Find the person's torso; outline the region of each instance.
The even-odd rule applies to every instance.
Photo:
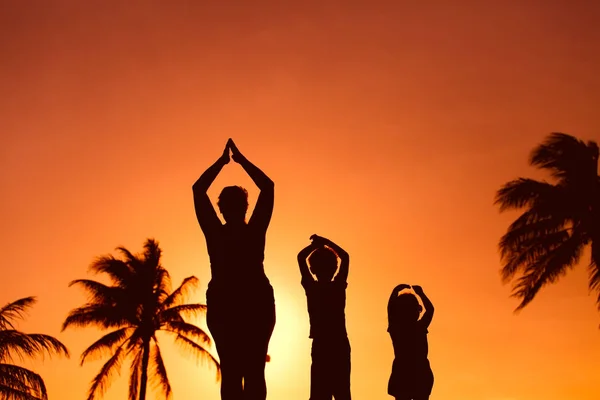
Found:
[[[346,283],[332,282],[325,283],[311,282],[306,289],[307,301],[310,324],[310,338],[323,337],[343,337],[347,336],[345,320],[345,307],[346,297],[345,293]]]
[[[231,284],[237,281],[241,283],[265,278],[263,265],[265,242],[265,232],[261,232],[249,225],[244,225],[235,227],[231,227],[227,225],[223,225],[206,239],[211,267],[211,278],[213,283],[218,284],[225,281]]]
[[[263,264],[266,232],[258,230],[250,225],[245,225],[233,227],[227,225],[223,225],[206,238],[207,247],[210,259],[211,273],[211,280],[208,285],[207,298],[212,304],[219,303],[223,304],[228,303],[234,304],[240,301],[273,303],[273,290],[265,273]]]
[[[409,325],[390,328],[389,332],[393,343],[395,357],[408,362],[426,361],[428,356],[428,350],[427,329],[418,323],[412,326]]]

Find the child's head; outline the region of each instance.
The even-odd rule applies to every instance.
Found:
[[[331,281],[337,269],[338,264],[337,255],[330,249],[326,247],[321,247],[317,249],[309,256],[308,261],[312,273],[316,276],[318,281],[325,282]]]
[[[405,321],[418,321],[422,308],[416,296],[412,293],[402,293],[395,299],[394,308],[396,316],[401,319]]]

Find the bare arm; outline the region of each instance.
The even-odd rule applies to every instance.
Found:
[[[325,245],[331,248],[338,256],[341,260],[339,270],[334,280],[337,281],[347,282],[347,279],[349,271],[349,254],[337,244],[330,240],[314,234],[311,238],[312,239],[319,244]]]
[[[255,209],[249,223],[254,225],[257,224],[265,229],[268,227],[272,214],[274,202],[274,182],[262,171],[241,154],[233,140],[229,139],[228,146],[231,150],[234,161],[240,164],[260,190],[260,192]]]
[[[307,263],[307,259],[310,254],[319,247],[313,242],[300,251],[297,257],[302,280],[315,281],[308,267]]]
[[[424,305],[425,311],[423,315],[419,321],[420,323],[424,324],[425,328],[429,326],[432,320],[434,313],[434,306],[430,300],[425,294],[421,286],[413,285],[413,289],[415,292],[421,299]]]
[[[201,228],[205,234],[209,233],[217,226],[222,225],[211,202],[207,194],[208,189],[224,166],[229,162],[229,150],[227,147],[222,156],[202,174],[193,186],[193,192],[196,215]]]

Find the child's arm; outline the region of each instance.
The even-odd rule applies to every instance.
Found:
[[[255,225],[258,224],[262,229],[266,230],[270,222],[273,210],[274,202],[274,183],[266,174],[247,159],[239,150],[231,138],[227,143],[228,148],[231,149],[233,160],[240,164],[260,190],[260,193],[254,210],[249,222],[249,224]]]
[[[193,192],[196,215],[201,228],[205,234],[212,232],[212,229],[221,224],[221,223],[207,194],[207,190],[214,181],[221,170],[230,160],[229,153],[229,147],[226,147],[220,158],[203,173],[193,186]]]
[[[424,324],[425,328],[429,326],[432,320],[434,312],[434,306],[430,300],[425,294],[421,286],[413,285],[412,287],[415,292],[421,299],[425,307],[425,311],[422,317],[419,321],[420,323]]]
[[[302,279],[302,281],[315,281],[312,275],[310,272],[306,261],[309,255],[318,247],[314,241],[313,242],[300,251],[297,257],[299,267]]]
[[[349,254],[343,249],[335,243],[330,240],[314,234],[311,238],[314,242],[325,245],[329,247],[340,257],[341,261],[340,265],[339,270],[334,280],[337,281],[347,282],[347,279],[349,271]]]

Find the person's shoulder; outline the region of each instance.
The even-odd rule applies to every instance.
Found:
[[[225,232],[229,227],[228,228],[227,224],[222,223],[219,219],[218,222],[211,226],[212,230],[212,232],[216,233]]]
[[[301,284],[305,290],[306,288],[307,290],[312,288],[315,287],[316,282],[314,279],[310,278],[302,278],[301,280]]]
[[[207,229],[204,232],[205,239],[210,240],[216,240],[219,238],[223,237],[224,233],[226,229],[226,225],[224,225],[219,219],[218,223],[213,224]]]

